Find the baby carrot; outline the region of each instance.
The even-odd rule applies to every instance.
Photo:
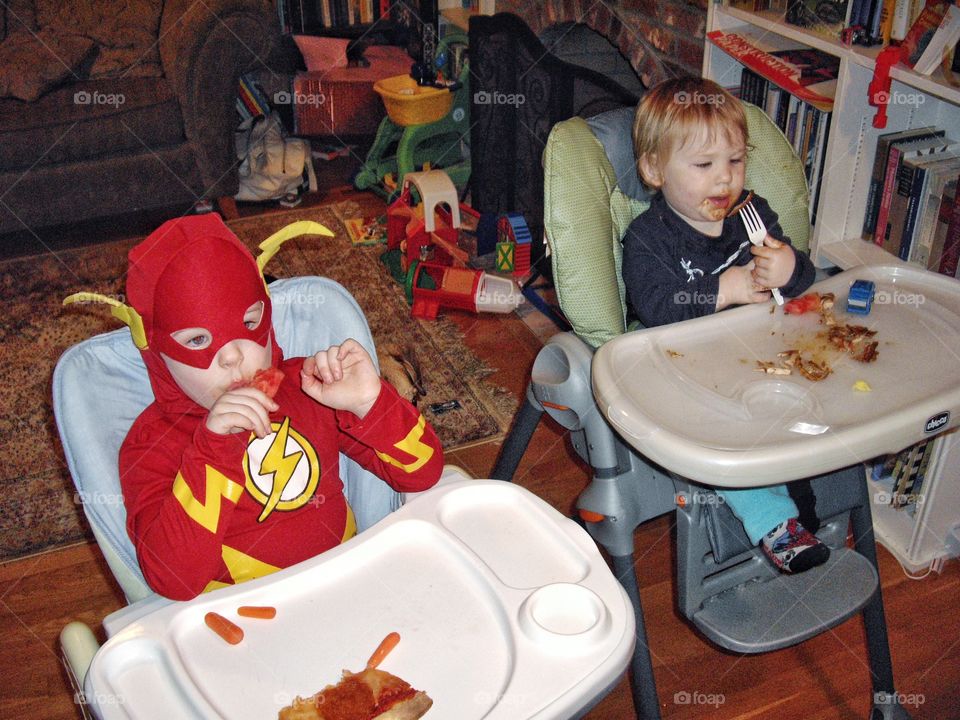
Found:
[[[391,632],[383,639],[368,661],[367,668],[369,669],[377,667],[400,641],[400,635],[396,632]]]
[[[244,634],[242,629],[224,617],[214,612],[208,612],[205,616],[205,624],[227,642],[234,645],[239,643],[243,638]]]
[[[262,619],[273,619],[276,615],[276,608],[268,606],[240,606],[237,611],[238,615],[244,617]]]

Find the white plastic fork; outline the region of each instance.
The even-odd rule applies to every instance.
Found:
[[[765,238],[767,234],[767,228],[750,201],[740,208],[740,215],[742,219],[750,241],[754,246],[763,246]],[[771,292],[774,299],[778,305],[783,305],[784,301],[779,289],[775,288],[770,288]]]

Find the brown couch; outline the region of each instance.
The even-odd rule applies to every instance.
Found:
[[[235,108],[239,75],[265,67],[280,38],[276,12],[269,0],[11,0],[0,5],[0,204],[0,234],[161,207],[188,208],[201,198],[232,197],[239,189],[232,133],[238,120]]]

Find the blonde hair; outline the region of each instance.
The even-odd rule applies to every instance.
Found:
[[[741,138],[745,144],[749,141],[746,117],[740,102],[718,84],[710,80],[693,77],[665,80],[647,92],[638,105],[635,115],[632,134],[638,172],[645,185],[650,186],[641,166],[641,158],[645,156],[650,160],[656,157],[656,165],[662,168],[674,151],[693,139],[704,136],[711,143],[720,133],[732,142]]]

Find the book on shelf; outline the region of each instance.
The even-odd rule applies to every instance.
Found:
[[[915,17],[900,46],[902,62],[913,68],[918,61],[946,15],[949,8],[954,4],[949,0],[929,0]]]
[[[921,152],[904,158],[898,170],[895,182],[895,189],[891,202],[888,225],[889,231],[885,248],[903,260],[908,260],[915,226],[919,201],[924,189],[923,185],[926,180],[927,169],[944,162],[954,159],[960,146],[949,142],[945,137],[944,142],[926,152]]]
[[[951,143],[944,138],[945,131],[937,129],[931,136],[891,143],[889,150],[885,168],[884,179],[873,240],[875,244],[879,245],[889,252],[896,254],[896,250],[891,250],[891,239],[890,211],[893,198],[896,193],[896,184],[901,172],[901,166],[906,157],[917,157],[931,150]]]
[[[886,496],[888,505],[895,509],[914,507],[921,503],[923,488],[930,473],[935,471],[937,458],[942,442],[941,438],[935,437],[915,444],[899,452],[879,457],[868,463],[870,477],[873,482],[890,493],[881,492],[880,497]]]
[[[836,77],[810,83],[810,75],[804,76],[804,69],[785,58],[773,53],[787,51],[800,55],[800,51],[808,59],[814,54],[829,55],[818,50],[798,46],[784,47],[773,46],[781,40],[770,34],[760,37],[745,33],[726,33],[717,30],[707,33],[708,40],[743,65],[799,99],[827,112],[832,111],[837,82]]]
[[[945,201],[949,204],[952,200],[957,178],[960,173],[960,157],[952,161],[939,165],[928,170],[922,197],[919,205],[915,232],[909,255],[909,262],[938,272],[945,236],[945,222],[943,232],[938,235],[938,223],[941,207]]]
[[[868,194],[862,233],[863,240],[873,241],[879,212],[879,206],[883,191],[888,155],[891,144],[906,140],[933,136],[938,130],[932,126],[924,127],[882,134],[878,137]]]
[[[934,202],[930,196],[934,193],[941,195],[948,178],[960,172],[960,146],[955,146],[946,152],[905,161],[905,179],[909,177],[910,181],[909,195],[906,199],[906,210],[899,243],[898,256],[902,260],[916,264],[926,268],[929,260],[933,226],[933,218],[927,209],[927,205]],[[939,200],[935,203],[939,208]],[[898,195],[902,188],[898,188]]]
[[[945,192],[940,211],[939,222],[944,225],[944,236],[937,271],[950,277],[958,277],[958,268],[960,268],[960,186],[960,179],[953,184],[952,197],[948,198]]]
[[[939,25],[924,47],[922,53],[913,65],[914,71],[927,75],[931,74],[941,63],[945,55],[952,50],[960,39],[960,7],[952,4],[947,10]]]
[[[811,208],[816,208],[817,179],[826,144],[829,114],[793,95],[749,68],[743,67],[738,94],[741,100],[759,106],[779,126],[804,164],[805,175],[813,193]]]
[[[834,0],[828,3],[821,0],[788,0],[784,19],[786,23],[800,27],[818,35],[835,40],[839,39],[840,31],[849,24],[849,16],[852,4],[851,0]]]

